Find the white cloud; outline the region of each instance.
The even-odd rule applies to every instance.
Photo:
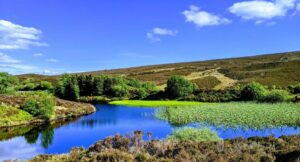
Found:
[[[45,55],[42,53],[36,53],[32,55],[36,57],[41,57]]]
[[[7,55],[0,52],[0,63],[20,63],[21,61],[14,59]]]
[[[296,0],[278,0],[272,1],[256,0],[252,0],[254,1],[250,1],[238,2],[232,5],[229,9],[230,12],[246,20],[254,20],[257,22],[255,23],[260,23],[266,20],[268,20],[272,19],[276,17],[281,17],[286,16],[289,10],[293,9],[295,6]]]
[[[216,15],[205,11],[201,11],[200,8],[194,5],[191,5],[189,9],[182,12],[182,13],[185,17],[186,18],[186,22],[190,22],[193,23],[199,27],[210,26],[214,26],[218,25],[227,24],[231,23],[231,20]]]
[[[300,3],[298,3],[297,6],[297,10],[300,11]]]
[[[154,42],[157,42],[161,40],[160,36],[176,36],[178,32],[177,30],[171,30],[166,28],[162,28],[156,27],[157,28],[153,28],[151,32],[146,33],[146,37],[150,40]]]
[[[33,72],[33,71],[38,69],[34,66],[22,64],[20,60],[15,59],[11,57],[10,56],[0,52],[0,71],[3,71],[14,74],[23,73]]]
[[[47,44],[40,41],[40,37],[42,33],[41,31],[35,28],[31,27],[26,27],[19,25],[13,23],[5,20],[0,20],[0,49],[27,49],[31,46],[46,46]]]
[[[152,34],[163,35],[176,36],[178,32],[176,30],[172,30],[164,28],[160,28],[156,27],[158,28],[154,28],[152,32],[154,33]]]
[[[48,62],[58,62],[58,60],[53,58],[50,58],[45,60]]]

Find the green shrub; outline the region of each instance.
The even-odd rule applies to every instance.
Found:
[[[245,101],[254,101],[259,100],[263,98],[267,92],[266,88],[262,85],[258,83],[254,82],[252,82],[244,86],[242,90],[241,91],[241,99]]]
[[[186,141],[219,141],[220,139],[217,133],[212,131],[208,128],[197,129],[195,128],[185,127],[187,128],[182,128],[175,130],[172,134],[167,137],[167,139],[171,140]]]
[[[290,97],[288,92],[284,90],[271,90],[273,91],[268,92],[266,96],[265,96],[259,101],[264,102],[276,103],[279,102],[284,102],[288,101]]]
[[[18,78],[7,73],[1,72],[0,73],[0,94],[12,93],[15,92],[16,86],[17,86],[19,82]]]
[[[21,106],[22,109],[27,112],[36,117],[41,117],[46,119],[50,119],[54,114],[55,98],[51,95],[47,93],[43,92],[36,92],[32,93],[27,93],[22,95],[26,95],[25,103]]]
[[[196,85],[191,82],[180,76],[172,76],[167,82],[167,86],[165,90],[166,94],[171,98],[176,98],[188,96],[189,94],[193,93],[196,88]]]
[[[45,81],[41,81],[35,89],[36,90],[45,90],[52,91],[53,90],[53,86],[51,82]]]
[[[129,96],[129,90],[127,86],[125,85],[115,85],[117,86],[113,86],[112,89],[112,95],[115,97],[125,97]]]
[[[290,91],[294,94],[299,94],[300,92],[300,83],[297,83],[299,84],[289,86]]]
[[[41,114],[37,100],[32,98],[29,98],[25,100],[25,104],[24,104],[22,109],[30,114],[34,116],[39,116]]]

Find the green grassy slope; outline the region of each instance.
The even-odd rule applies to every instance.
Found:
[[[253,56],[249,57],[235,58],[203,61],[156,65],[128,68],[87,72],[83,74],[101,75],[99,74],[112,75],[121,75],[127,78],[134,78],[143,81],[152,81],[160,85],[164,85],[169,77],[173,75],[181,75],[200,84],[198,80],[203,80],[207,83],[209,83],[211,78],[213,83],[214,84],[206,84],[211,88],[215,86],[222,88],[238,83],[243,83],[252,81],[256,81],[264,84],[271,85],[286,86],[300,81],[300,52],[291,52],[274,54]],[[32,77],[41,80],[41,79],[53,81],[58,77],[56,76],[51,76],[35,75],[29,74],[31,75],[21,75],[20,78]],[[219,81],[221,86],[214,85]]]

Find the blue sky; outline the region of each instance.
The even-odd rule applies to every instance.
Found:
[[[166,0],[112,0],[106,1],[90,0],[0,0],[0,71],[5,71],[13,74],[30,73],[50,74],[118,68],[154,64],[193,61],[281,52],[300,50],[300,0],[250,0],[246,1],[240,0],[186,0],[182,1]]]

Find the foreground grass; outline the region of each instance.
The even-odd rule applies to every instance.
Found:
[[[136,143],[137,139],[128,137],[124,137],[117,135],[114,137],[109,137],[101,141],[99,141],[88,149],[80,148],[73,148],[68,154],[54,155],[40,155],[29,161],[32,162],[39,162],[43,161],[48,162],[59,161],[59,162],[82,161],[131,161],[129,162],[151,161],[155,162],[160,161],[230,161],[234,162],[241,161],[251,162],[262,161],[268,162],[271,161],[299,161],[300,159],[299,151],[300,141],[300,136],[287,136],[279,138],[269,137],[257,137],[246,139],[236,139],[221,141],[212,141],[214,142],[204,141],[200,142],[194,141],[162,141],[154,140],[145,142],[143,141]]]
[[[4,104],[1,104],[0,107],[0,127],[3,126],[13,125],[17,125],[17,124],[29,121],[33,119],[32,115],[31,115],[28,113],[15,107]]]
[[[188,107],[180,106],[182,107],[176,107],[159,110],[155,115],[159,118],[164,119],[175,125],[181,125],[193,122],[202,122],[210,124],[227,126],[230,127],[236,127],[240,126],[248,128],[267,128],[281,126],[300,126],[300,105],[291,103],[269,104],[247,103],[215,103],[211,104],[203,104],[198,106]]]
[[[133,106],[148,107],[165,107],[182,106],[192,106],[204,104],[200,102],[182,101],[154,101],[136,100],[123,100],[121,101],[113,101],[108,104],[117,105]]]

